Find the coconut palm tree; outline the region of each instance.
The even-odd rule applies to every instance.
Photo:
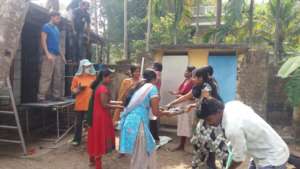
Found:
[[[283,55],[283,45],[284,35],[282,29],[283,29],[282,27],[281,12],[282,8],[281,7],[281,0],[276,0],[275,6],[274,7],[274,2],[273,4],[271,0],[270,6],[271,4],[271,8],[275,8],[277,10],[273,11],[275,12],[275,42],[274,46],[275,54],[276,58],[281,59]]]
[[[129,60],[130,59],[128,53],[128,32],[127,27],[128,29],[127,25],[128,27],[128,18],[127,20],[128,14],[128,0],[124,0],[124,58]]]
[[[253,31],[254,23],[253,25],[254,10],[255,3],[254,0],[251,0],[250,3],[248,14],[249,14],[248,27],[248,40],[249,44],[252,44],[253,35]]]
[[[174,15],[173,26],[173,30],[172,30],[174,35],[173,44],[177,44],[177,31],[179,26],[186,23],[190,20],[191,16],[191,12],[192,2],[191,0],[184,0],[186,1],[178,0],[153,0],[152,7],[153,7],[152,11],[153,19],[154,21],[159,22],[160,17],[164,16],[169,13],[171,13]]]
[[[285,48],[290,46],[294,44],[288,44],[288,39],[292,37],[296,37],[299,36],[300,31],[299,30],[299,17],[297,17],[298,11],[296,7],[297,0],[287,0],[283,1],[279,0],[270,0],[269,4],[269,8],[270,12],[269,18],[273,24],[273,26],[275,30],[275,32],[271,34],[273,45],[275,57],[275,61],[280,61],[286,54]]]
[[[146,41],[146,52],[149,52],[150,34],[151,32],[151,18],[152,4],[152,0],[148,0],[148,4],[147,11],[148,9],[147,14],[147,26]]]
[[[221,24],[222,10],[222,0],[217,0],[216,7],[216,28],[219,28]]]

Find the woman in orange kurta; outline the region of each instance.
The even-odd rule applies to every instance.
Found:
[[[79,68],[72,81],[71,87],[71,91],[75,97],[75,105],[74,109],[76,113],[76,121],[75,132],[74,137],[72,143],[75,147],[81,143],[82,133],[82,123],[88,109],[89,101],[92,94],[92,91],[90,87],[92,83],[96,78],[96,72],[92,64],[89,60],[85,59],[84,59],[80,61],[80,63]]]
[[[124,102],[126,97],[129,90],[130,89],[138,83],[140,79],[140,69],[141,69],[139,65],[131,65],[130,69],[131,77],[129,78],[124,79],[121,84],[119,90],[117,100],[120,101]],[[120,115],[121,109],[116,109],[115,113],[114,111],[113,122],[115,126],[120,119]]]
[[[111,72],[108,70],[104,70],[99,73],[97,78],[90,87],[93,89],[93,99],[90,106],[92,107],[92,113],[91,122],[90,126],[88,130],[88,152],[90,159],[91,164],[96,163],[96,169],[101,169],[101,158],[103,155],[108,153],[115,149],[115,136],[113,124],[111,115],[109,109],[112,108],[121,107],[117,105],[113,105],[109,103],[110,97],[110,93],[107,87],[111,82]]]

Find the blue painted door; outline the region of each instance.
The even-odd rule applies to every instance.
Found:
[[[237,60],[236,56],[209,56],[208,60],[208,64],[212,66],[214,70],[214,76],[216,79],[218,83],[218,87],[219,93],[225,103],[233,100],[236,98],[237,74]]]

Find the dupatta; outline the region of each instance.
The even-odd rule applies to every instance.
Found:
[[[150,83],[146,83],[139,89],[134,93],[129,103],[125,108],[123,112],[122,112],[120,116],[121,118],[120,123],[118,128],[122,128],[123,125],[126,117],[129,113],[143,102],[148,95],[151,90],[154,86],[154,85]]]

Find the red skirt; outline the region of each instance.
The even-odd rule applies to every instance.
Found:
[[[92,157],[96,157],[101,156],[110,152],[115,149],[115,136],[113,124],[112,119],[108,111],[106,111],[102,109],[102,111],[98,111],[94,110],[92,128],[91,126],[88,130],[88,152],[91,158]]]

